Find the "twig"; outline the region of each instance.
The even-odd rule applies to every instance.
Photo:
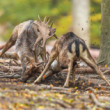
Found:
[[[105,60],[106,59],[100,61],[96,64],[98,65],[104,62]]]
[[[87,67],[86,68],[84,67],[79,67],[81,68],[76,68],[76,72],[74,73],[78,74],[76,73],[81,74],[92,74],[90,73],[95,74],[96,74],[95,71],[94,72],[91,68]],[[105,68],[107,67],[102,67],[99,69],[106,74],[107,72],[107,74],[110,73],[110,68],[109,67]],[[67,69],[64,69],[60,72],[64,73],[68,71]],[[106,72],[104,72],[104,71],[105,71]]]
[[[110,73],[110,70],[106,70],[108,71],[103,72],[103,74],[107,74]]]
[[[16,79],[21,77],[21,76],[17,74],[14,74],[10,75],[1,75],[0,78],[5,78]]]

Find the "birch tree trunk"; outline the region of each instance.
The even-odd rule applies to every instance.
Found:
[[[89,40],[90,33],[89,35],[90,31],[89,33],[90,21],[89,22],[90,9],[90,0],[72,0],[73,2],[72,7],[73,5],[72,9],[73,21],[73,32],[80,37],[84,39],[87,45],[89,46],[90,38]]]
[[[110,66],[110,0],[102,0],[101,5],[102,20],[101,21],[101,40],[100,53],[98,61],[98,63],[102,65],[106,65]]]

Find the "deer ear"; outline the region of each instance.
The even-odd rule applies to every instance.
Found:
[[[49,38],[53,36],[54,36],[55,32],[56,32],[56,28],[52,28],[50,31],[48,38],[49,36]]]

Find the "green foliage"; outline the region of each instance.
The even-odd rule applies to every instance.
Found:
[[[91,5],[91,14],[90,12],[91,16],[90,18],[91,22],[91,28],[90,26],[91,31],[90,36],[91,34],[90,38],[91,36],[91,45],[97,47],[101,46],[100,45],[100,41],[101,29],[100,31],[101,25],[101,0],[92,0]]]
[[[68,0],[64,0],[56,1],[57,6],[51,6],[54,0],[40,0],[42,1],[36,0],[12,0],[10,1],[6,0],[2,0],[4,1],[0,1],[1,6],[0,10],[2,10],[2,13],[3,11],[1,18],[0,16],[0,20],[3,24],[4,23],[8,21],[12,22],[14,25],[19,23],[20,22],[24,21],[28,19],[37,19],[37,16],[38,14],[42,16],[41,17],[47,16],[51,16],[56,18],[58,17],[55,17],[56,15],[59,16],[66,14],[70,11],[70,2]]]
[[[9,38],[13,28],[14,28],[15,25],[19,24],[19,23],[29,19],[37,19],[38,14],[40,15],[43,20],[44,16],[49,16],[51,19],[51,21],[54,21],[54,27],[58,28],[57,29],[57,32],[56,32],[58,36],[59,36],[64,33],[65,33],[70,30],[72,20],[71,13],[71,1],[73,0],[10,0],[12,1],[6,0],[1,0],[0,3],[0,24],[6,24],[7,22],[11,24],[5,31],[5,32],[2,37],[4,39],[2,40],[7,40]],[[101,0],[91,0],[91,18],[90,16],[91,22],[91,45],[99,46],[100,44],[100,26],[101,16],[100,11],[101,13],[100,4]]]
[[[71,26],[72,18],[71,16],[61,16],[61,17],[57,22],[55,25],[56,28],[57,26],[57,29],[56,34],[60,36],[61,35],[70,30],[68,28]]]
[[[95,47],[99,47],[100,43],[100,32],[101,34],[100,29],[100,25],[101,27],[100,22],[95,22],[97,23],[92,23],[91,28],[91,34],[90,32],[91,36],[91,39],[90,37],[91,41],[91,46]]]

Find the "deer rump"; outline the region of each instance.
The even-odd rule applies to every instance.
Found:
[[[84,40],[83,40],[75,35],[74,33],[70,32],[66,34],[65,34],[62,36],[61,37],[56,43],[52,51],[54,51],[57,47],[59,52],[57,53],[59,54],[57,60],[58,65],[59,63],[58,67],[59,65],[61,69],[64,69],[68,67],[69,60],[68,55],[71,54],[72,54],[72,58],[73,57],[73,53],[77,58],[79,58],[81,53],[85,51],[87,48]],[[54,61],[51,66],[53,69],[54,67],[54,63],[56,67],[56,64],[55,63],[56,61]],[[75,63],[76,65],[76,61],[73,65],[73,67]],[[55,69],[52,70],[55,71]],[[58,48],[57,46],[58,43]]]

